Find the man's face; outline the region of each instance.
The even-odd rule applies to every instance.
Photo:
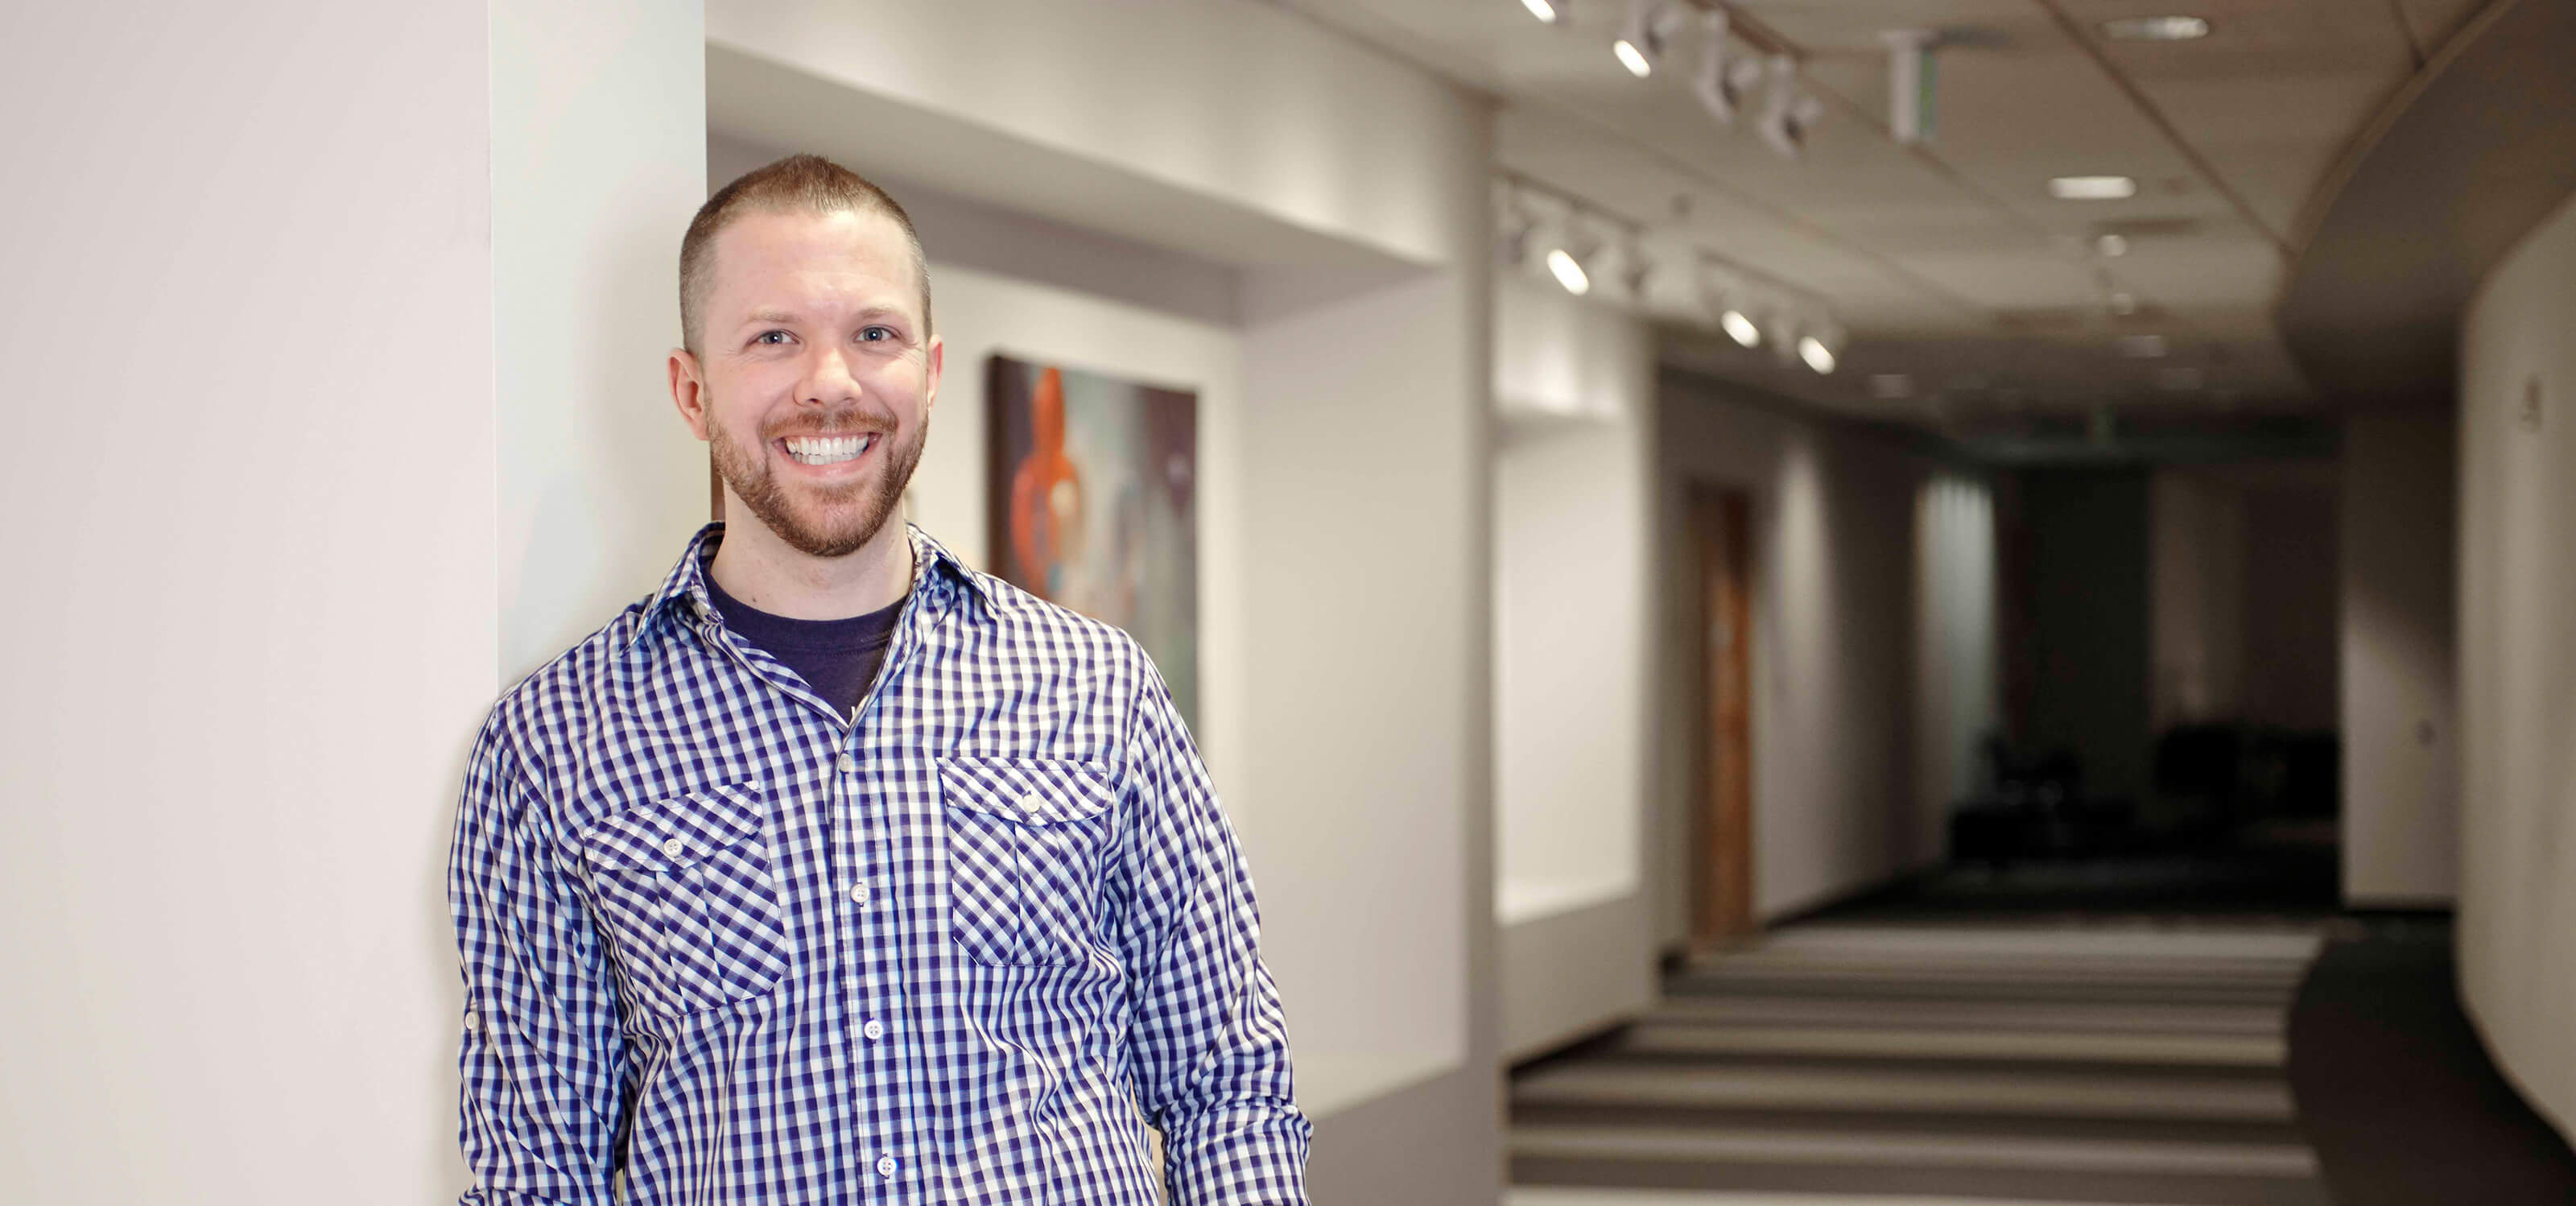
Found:
[[[671,371],[675,401],[697,437],[710,442],[719,474],[735,497],[785,543],[812,557],[839,558],[866,546],[888,523],[921,453],[941,371],[942,344],[924,330],[920,285],[908,242],[894,220],[877,213],[754,212],[736,218],[715,237],[712,278],[701,311],[700,351],[673,353]]]

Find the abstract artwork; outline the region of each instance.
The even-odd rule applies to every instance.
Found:
[[[1186,725],[1197,725],[1196,394],[995,354],[989,364],[989,565],[1021,589],[1127,631],[1154,660]]]

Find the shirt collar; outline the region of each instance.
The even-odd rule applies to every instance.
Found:
[[[699,618],[712,618],[718,613],[706,582],[706,568],[723,536],[725,522],[711,521],[698,530],[656,592],[647,601],[641,619],[625,644],[629,650],[667,609],[682,608]],[[939,591],[962,587],[967,595],[989,608],[992,602],[986,583],[950,551],[916,525],[906,523],[906,532],[913,549],[916,571],[913,589]]]

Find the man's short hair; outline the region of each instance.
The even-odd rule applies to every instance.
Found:
[[[908,214],[888,193],[870,181],[822,157],[800,153],[774,162],[741,176],[712,195],[696,214],[683,239],[679,268],[680,306],[684,345],[693,355],[700,353],[699,327],[705,296],[712,285],[715,237],[740,214],[749,211],[830,213],[840,211],[882,214],[892,219],[906,237],[919,285],[925,337],[932,330],[929,274],[919,237]]]

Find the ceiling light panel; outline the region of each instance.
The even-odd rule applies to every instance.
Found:
[[[1556,4],[1548,0],[1522,0],[1523,5],[1534,17],[1543,22],[1554,23],[1560,19],[1560,13]]]
[[[2114,175],[2096,175],[2092,176],[2065,176],[2052,178],[2049,182],[2049,191],[2053,197],[2066,200],[2116,200],[2132,198],[2137,192],[2136,182],[2133,177]]]
[[[2205,37],[2210,33],[2210,23],[2203,18],[2187,15],[2159,15],[2121,18],[2104,22],[2101,27],[2105,36],[2115,40],[2153,42],[2189,41]]]

